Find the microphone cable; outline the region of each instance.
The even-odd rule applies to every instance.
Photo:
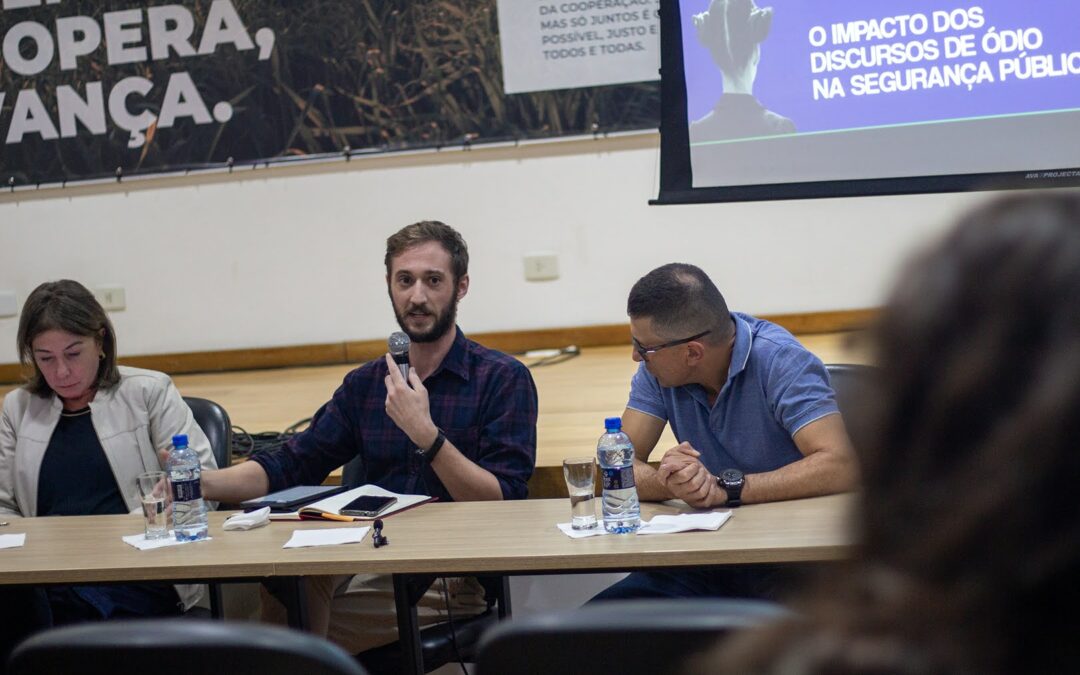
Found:
[[[248,458],[257,453],[276,450],[283,446],[290,438],[304,429],[312,421],[309,416],[293,424],[282,432],[271,431],[252,433],[236,425],[232,426],[233,437],[231,451],[233,457],[242,458]]]
[[[442,592],[444,599],[447,615],[447,621],[450,631],[450,642],[454,653],[455,659],[458,663],[464,675],[469,675],[468,671],[465,665],[463,657],[459,649],[449,593],[449,585],[447,577],[442,577],[438,579],[442,582]]]

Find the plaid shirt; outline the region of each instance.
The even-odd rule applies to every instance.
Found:
[[[493,474],[499,481],[504,499],[521,499],[527,497],[527,482],[535,467],[537,392],[529,370],[517,360],[468,340],[458,328],[454,344],[440,365],[423,383],[428,390],[431,418],[454,446],[473,462]],[[359,455],[363,459],[362,481],[402,494],[425,494],[449,501],[453,499],[431,467],[416,452],[417,448],[385,412],[387,365],[381,357],[350,372],[329,402],[320,407],[307,430],[293,437],[279,449],[253,455],[269,476],[271,492],[295,485],[319,485],[333,470]]]

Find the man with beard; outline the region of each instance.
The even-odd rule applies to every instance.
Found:
[[[411,339],[408,382],[388,354],[349,373],[333,396],[314,416],[309,427],[275,451],[259,453],[243,464],[201,475],[204,497],[234,503],[297,485],[319,485],[331,471],[358,456],[362,463],[362,483],[369,483],[397,493],[430,495],[445,501],[520,499],[527,497],[527,482],[535,466],[537,393],[529,371],[517,360],[468,340],[455,324],[457,304],[469,288],[467,247],[459,233],[441,222],[425,221],[409,225],[388,238],[385,260],[389,295],[399,326]],[[307,578],[306,590],[311,631],[329,637],[354,653],[397,640],[393,593],[389,574]],[[477,613],[486,607],[480,585],[472,578],[438,581],[417,606],[421,624],[446,620],[443,592],[448,589],[453,616]],[[271,616],[274,602],[264,594],[264,615]]]

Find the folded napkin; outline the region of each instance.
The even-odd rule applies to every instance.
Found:
[[[238,513],[229,517],[224,521],[223,530],[249,530],[267,525],[270,521],[269,515],[271,508],[268,506],[245,513]]]
[[[144,533],[121,537],[124,542],[140,550],[149,550],[178,545],[193,543],[193,541],[177,541],[174,535],[174,531],[170,530],[166,538],[147,540]],[[206,538],[198,541],[210,541],[211,537],[207,536]]]
[[[317,546],[325,546],[354,543],[359,543],[367,533],[370,527],[352,527],[347,528],[312,529],[308,530],[294,530],[293,535],[283,548],[293,548]]]
[[[604,535],[608,534],[604,528],[602,522],[598,519],[596,526],[589,529],[573,529],[571,523],[557,523],[558,529],[568,536],[575,539]]]
[[[22,533],[18,534],[10,534],[0,535],[0,549],[15,548],[24,546],[26,537],[26,533]]]
[[[650,521],[643,521],[636,533],[640,535],[657,534],[665,534],[698,530],[718,530],[731,516],[733,512],[729,511],[698,513],[685,513],[674,515],[657,515]],[[610,534],[604,529],[602,522],[598,522],[597,527],[586,530],[573,530],[571,523],[560,523],[556,526],[566,535],[576,539]]]

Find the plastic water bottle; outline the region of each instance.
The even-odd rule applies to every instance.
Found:
[[[634,450],[630,439],[621,429],[621,419],[617,417],[610,417],[605,419],[606,432],[600,437],[597,448],[597,453],[602,476],[602,507],[604,527],[609,533],[633,533],[640,527],[640,507],[635,484],[633,464]]]
[[[166,468],[172,488],[173,527],[176,540],[181,541],[201,540],[207,537],[208,529],[208,520],[206,504],[201,495],[201,467],[197,454],[189,448],[187,435],[181,434],[173,436],[173,448],[168,457]]]

